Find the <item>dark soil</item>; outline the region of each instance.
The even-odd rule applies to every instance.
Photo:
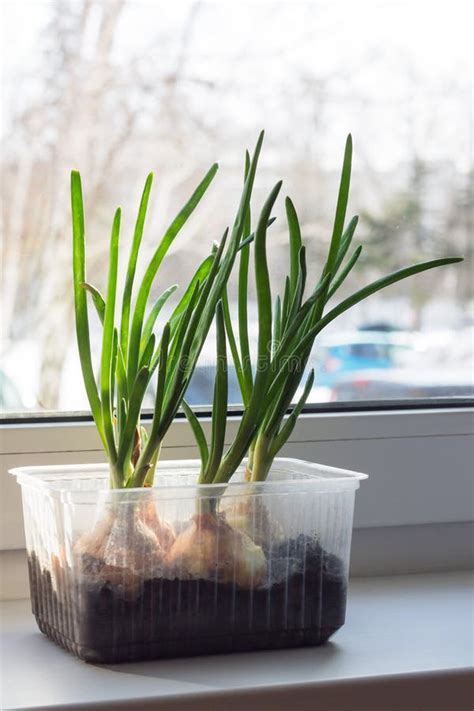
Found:
[[[34,555],[29,557],[29,566],[33,613],[42,632],[57,643],[87,662],[108,663],[215,653],[320,645],[345,623],[346,583],[340,560],[335,556],[328,554],[315,542],[300,536],[297,540],[286,542],[274,548],[267,557],[273,579],[284,581],[251,590],[235,588],[231,585],[202,579],[188,580],[157,578],[145,580],[136,595],[127,594],[123,586],[103,577],[99,573],[89,580],[84,577],[82,584],[67,585],[59,564],[55,569],[56,586],[52,582],[51,573],[41,569]],[[89,569],[98,561],[83,561],[84,566]],[[306,558],[305,573],[301,573],[301,561]]]

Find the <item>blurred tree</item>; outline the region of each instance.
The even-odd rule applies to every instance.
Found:
[[[449,206],[444,216],[444,227],[443,234],[447,236],[449,240],[464,257],[465,261],[464,268],[459,270],[455,284],[456,296],[466,307],[474,298],[474,167],[466,175],[460,189],[451,194]]]
[[[406,264],[407,258],[419,259],[428,258],[437,253],[440,241],[435,230],[427,225],[424,205],[426,197],[425,184],[428,172],[427,168],[421,160],[415,159],[410,168],[408,180],[405,188],[392,194],[378,209],[373,211],[363,210],[361,214],[361,226],[364,233],[363,241],[367,248],[364,256],[367,264],[371,265],[382,266],[386,269],[397,269]]]
[[[9,343],[24,339],[40,343],[37,401],[42,408],[57,408],[63,368],[73,333],[69,196],[69,170],[76,166],[84,174],[87,226],[100,230],[100,239],[89,240],[88,273],[104,284],[111,213],[103,207],[128,192],[131,183],[140,184],[150,167],[148,154],[146,168],[138,157],[144,151],[156,150],[155,121],[159,118],[167,138],[159,141],[162,160],[177,167],[161,176],[157,208],[169,218],[170,211],[181,207],[180,198],[193,188],[200,173],[194,161],[176,161],[178,151],[188,139],[189,130],[177,132],[171,127],[179,115],[181,98],[176,90],[184,69],[184,49],[199,9],[199,2],[191,6],[183,27],[175,64],[169,72],[165,67],[154,75],[154,90],[161,99],[151,110],[150,141],[141,122],[142,108],[150,91],[151,78],[139,62],[147,48],[140,48],[139,53],[123,71],[117,71],[114,55],[114,42],[126,1],[54,0],[51,19],[44,32],[42,57],[44,76],[40,77],[41,91],[16,118],[2,157],[4,238],[2,242],[2,341]],[[121,172],[128,169],[127,180],[121,180]],[[158,81],[164,91],[155,91]],[[171,198],[178,192],[176,203]]]
[[[112,39],[124,5],[123,0],[114,0],[98,5],[89,0],[80,3],[56,0],[49,26],[45,34],[45,63],[41,94],[16,119],[4,158],[3,174],[6,196],[3,204],[5,232],[2,259],[5,276],[3,283],[3,304],[4,330],[10,339],[40,339],[40,374],[37,398],[42,408],[53,408],[57,405],[62,370],[71,339],[73,320],[70,269],[71,256],[69,215],[68,178],[72,158],[95,179],[88,187],[87,210],[92,216],[99,211],[108,172],[118,159],[123,141],[132,130],[136,117],[136,109],[125,101],[114,112],[114,127],[106,141],[98,142],[93,130],[99,116],[110,109],[110,87],[116,83],[111,62]],[[105,240],[90,251],[91,266],[104,261]],[[95,29],[95,36],[91,43],[90,35]]]
[[[364,263],[368,268],[372,267],[376,272],[399,269],[411,261],[420,261],[455,254],[462,253],[467,233],[466,220],[463,210],[467,210],[466,197],[458,197],[458,190],[453,191],[454,204],[450,206],[448,212],[456,222],[456,230],[443,223],[444,210],[435,211],[433,206],[428,204],[429,198],[434,192],[434,187],[429,185],[431,175],[429,167],[421,160],[415,157],[410,165],[406,188],[395,192],[375,211],[362,210],[360,234],[364,245]],[[427,289],[427,280],[415,279],[403,284],[403,293],[409,294],[417,322],[413,326],[418,326],[422,307],[434,296],[432,288]],[[448,284],[450,280],[450,270],[433,276],[429,282],[432,286],[432,279],[442,280],[437,287]],[[435,212],[434,218],[430,213],[430,209]],[[461,200],[462,208],[457,203]]]

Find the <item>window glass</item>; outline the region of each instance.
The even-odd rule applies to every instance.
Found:
[[[318,372],[310,402],[473,395],[474,308],[472,270],[473,224],[472,6],[469,0],[432,3],[420,0],[312,2],[169,2],[138,0],[22,0],[3,0],[2,145],[2,267],[0,401],[2,412],[87,409],[76,350],[72,308],[69,170],[77,167],[83,175],[88,239],[88,278],[103,291],[105,287],[108,237],[115,205],[123,206],[122,275],[144,178],[153,169],[155,181],[144,239],[144,259],[152,253],[159,237],[214,159],[221,168],[207,195],[173,246],[151,296],[174,282],[183,285],[234,215],[242,181],[244,149],[252,147],[262,126],[267,131],[255,192],[254,216],[274,183],[281,178],[300,215],[312,282],[317,281],[331,232],[344,140],[350,130],[355,142],[350,214],[359,214],[358,240],[364,245],[363,256],[340,297],[384,273],[415,261],[453,254],[464,254],[465,263],[417,277],[369,299],[323,332],[310,359]],[[280,288],[287,271],[287,232],[281,200],[268,238],[274,289]],[[212,333],[187,396],[191,404],[211,403],[214,350]],[[256,338],[255,293],[250,287],[251,338]],[[92,319],[92,343],[96,357],[100,347],[100,324]],[[234,370],[230,369],[230,401],[241,401]],[[235,284],[230,285],[231,310],[235,309]]]

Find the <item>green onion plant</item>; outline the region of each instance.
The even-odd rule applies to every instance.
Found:
[[[315,372],[310,371],[299,399],[287,417],[288,411],[300,386],[316,337],[336,318],[371,295],[395,283],[427,270],[462,261],[459,257],[437,259],[412,265],[379,278],[328,308],[328,303],[336,294],[357,264],[362,251],[362,244],[351,250],[358,219],[354,216],[346,225],[346,214],[351,176],[352,140],[350,134],[346,142],[333,228],[326,260],[319,276],[310,283],[298,216],[290,197],[285,200],[289,239],[289,268],[282,294],[277,294],[273,302],[267,260],[267,231],[272,221],[271,214],[281,188],[281,181],[271,190],[258,218],[253,243],[247,241],[240,250],[238,282],[238,317],[236,326],[232,321],[225,288],[220,296],[216,315],[217,337],[217,366],[214,388],[211,442],[207,442],[201,423],[185,400],[183,406],[199,448],[201,460],[200,483],[227,483],[248,453],[247,480],[264,481],[275,457],[288,439],[313,387]],[[228,448],[224,447],[227,417],[228,373],[227,340],[229,345],[241,392],[244,408],[235,437]],[[257,294],[258,338],[256,363],[252,366],[248,332],[248,282],[251,249],[252,250]],[[243,216],[245,234],[251,232],[250,203],[246,203]],[[252,169],[252,162],[246,154],[245,184]]]
[[[250,200],[263,138],[263,131],[250,158],[237,213],[231,229],[227,229],[219,243],[214,245],[209,255],[199,266],[160,334],[155,329],[158,314],[178,286],[169,285],[149,309],[150,292],[165,256],[174,240],[204,196],[218,169],[217,163],[212,166],[184,206],[175,217],[157,245],[138,288],[132,305],[136,269],[153,178],[151,173],[146,180],[138,212],[123,289],[119,291],[118,270],[121,209],[116,210],[111,231],[107,287],[104,297],[86,278],[85,221],[80,173],[74,170],[71,175],[71,194],[73,237],[73,272],[76,334],[84,383],[94,420],[110,465],[110,483],[113,488],[140,487],[152,484],[162,442],[180,406],[225,288],[239,249],[247,250],[254,237],[247,228]],[[88,294],[102,323],[102,343],[98,383],[96,379],[91,354],[88,308]],[[148,432],[141,424],[141,411],[147,387],[156,372],[156,397],[151,427]],[[219,323],[223,312],[220,306],[217,310]],[[219,403],[226,400],[219,390]]]

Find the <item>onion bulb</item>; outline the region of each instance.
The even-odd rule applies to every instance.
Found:
[[[165,560],[177,577],[185,575],[195,578],[216,580],[222,583],[233,583],[242,588],[257,587],[263,583],[267,574],[267,563],[262,548],[254,543],[244,531],[238,530],[229,525],[222,514],[205,513],[200,515],[195,515],[188,526],[178,536]]]

